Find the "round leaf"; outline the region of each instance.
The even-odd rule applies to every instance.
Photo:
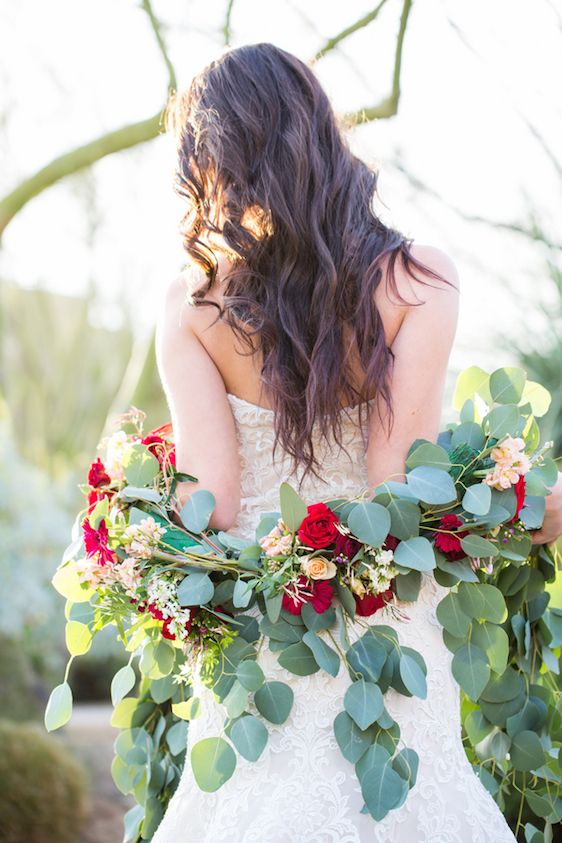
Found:
[[[288,717],[292,707],[294,698],[294,694],[292,688],[286,683],[279,681],[267,681],[254,693],[254,702],[259,712],[269,721],[276,724],[282,724]]]
[[[469,643],[456,650],[452,662],[452,673],[459,684],[471,700],[476,701],[488,683],[490,676],[490,669],[484,652],[474,645]]]
[[[254,762],[260,757],[267,742],[268,734],[265,725],[252,714],[247,714],[237,719],[234,723],[230,731],[230,737],[234,745],[240,754],[248,760]]]
[[[341,661],[338,653],[334,650],[318,635],[313,630],[308,630],[303,636],[302,640],[307,647],[309,647],[316,661],[320,667],[334,677],[338,675]]]
[[[300,526],[308,511],[306,503],[298,494],[288,482],[282,482],[280,486],[279,493],[281,513],[282,518],[288,529],[292,532],[296,532]]]
[[[453,479],[447,472],[441,469],[428,466],[419,466],[406,473],[406,479],[408,486],[414,495],[426,503],[431,504],[444,504],[456,500],[457,496]]]
[[[236,676],[243,687],[250,691],[257,691],[263,685],[265,677],[262,669],[258,663],[252,659],[245,659],[236,666]]]
[[[112,680],[111,685],[111,698],[113,706],[117,705],[135,685],[136,678],[134,670],[130,665],[126,665],[117,671]]]
[[[367,682],[362,678],[353,682],[347,690],[344,696],[344,708],[352,718],[360,729],[364,730],[373,723],[383,714],[384,708],[384,701],[382,693],[379,687],[375,683]]]
[[[511,763],[516,770],[525,771],[530,771],[540,767],[545,763],[545,754],[538,735],[532,731],[522,731],[513,738],[510,750],[510,759]]]
[[[394,552],[394,557],[396,564],[408,569],[420,571],[428,571],[434,569],[436,565],[435,554],[432,545],[428,539],[422,536],[418,536],[400,542]]]
[[[211,515],[216,505],[216,501],[214,495],[210,492],[206,490],[197,490],[191,494],[189,498],[180,511],[180,518],[186,529],[195,533],[199,533],[206,529]]]
[[[49,732],[59,728],[69,721],[72,713],[73,698],[71,688],[67,682],[63,682],[54,688],[51,692],[46,708],[44,718],[45,727]]]
[[[410,693],[423,699],[427,698],[427,689],[426,676],[417,661],[408,653],[403,650],[400,656],[399,663],[399,672],[402,682]]]
[[[198,741],[193,745],[190,756],[191,764],[195,779],[200,789],[206,792],[213,792],[219,789],[232,775],[236,766],[236,755],[229,743],[221,737],[207,737]]]
[[[490,392],[494,401],[500,404],[517,404],[521,399],[526,380],[526,375],[523,369],[517,368],[506,367],[495,370],[490,376]]]
[[[90,650],[93,638],[92,632],[88,626],[77,621],[67,621],[65,629],[65,637],[67,649],[71,655],[75,656],[84,654]]]
[[[380,547],[383,543],[390,530],[391,519],[388,510],[381,505],[373,502],[362,502],[355,505],[350,512],[348,519],[348,525],[353,534],[361,541],[374,547]]]
[[[214,586],[208,574],[201,572],[191,572],[182,580],[177,589],[177,598],[181,606],[200,606],[206,604],[212,599],[214,592]]]
[[[473,514],[481,516],[487,514],[490,509],[492,497],[491,492],[491,488],[486,484],[482,483],[478,483],[468,487],[462,499],[462,505],[465,510]]]

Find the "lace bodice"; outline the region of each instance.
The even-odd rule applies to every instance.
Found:
[[[402,605],[407,615],[400,621],[387,608],[349,625],[348,633],[351,644],[365,629],[365,625],[383,623],[395,627],[402,643],[421,651],[427,665],[428,694],[426,700],[402,696],[391,688],[384,697],[387,710],[400,725],[402,742],[416,750],[420,759],[417,781],[403,806],[378,823],[361,811],[364,802],[353,765],[342,757],[333,732],[333,720],[343,708],[343,697],[351,681],[343,665],[335,678],[321,670],[301,678],[279,666],[276,653],[263,646],[257,658],[268,680],[286,681],[294,691],[293,709],[283,725],[267,724],[270,739],[257,762],[250,762],[239,756],[233,776],[214,794],[199,791],[188,760],[192,745],[203,737],[222,734],[226,711],[206,686],[196,682],[193,691],[202,700],[201,714],[189,724],[186,762],[180,783],[152,843],[413,843],[517,843],[498,807],[475,774],[462,747],[459,690],[451,672],[451,654],[444,645],[434,608],[447,592],[426,572],[418,601]],[[290,460],[280,447],[273,461],[273,411],[229,395],[237,430],[241,463],[241,507],[236,523],[229,532],[252,540],[262,511],[279,511],[279,483],[286,479],[297,489],[296,479],[289,476]],[[308,475],[299,492],[308,503],[357,495],[368,489],[364,439],[357,425],[358,407],[342,410],[342,442],[349,454],[317,436],[323,481]],[[341,641],[339,614],[337,627],[331,630],[334,640]],[[247,711],[261,718],[250,696]],[[246,612],[260,617],[257,603]]]

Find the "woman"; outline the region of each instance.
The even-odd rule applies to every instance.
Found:
[[[210,526],[252,539],[261,511],[279,510],[279,481],[289,479],[309,502],[371,490],[391,475],[400,480],[408,447],[418,436],[434,440],[438,434],[446,370],[457,323],[459,280],[454,262],[438,248],[416,244],[379,220],[372,209],[378,175],[351,153],[326,95],[311,70],[296,57],[266,42],[228,51],[197,75],[187,92],[170,103],[169,125],[178,143],[177,191],[189,201],[182,234],[194,268],[170,285],[158,324],[156,355],[174,426],[178,467],[197,476],[199,484],[184,484],[182,496],[202,487],[213,491],[217,503]],[[335,679],[322,672],[300,678],[278,666],[276,654],[263,647],[258,658],[266,676],[288,682],[295,692],[291,717],[279,727],[269,724],[270,742],[256,763],[240,758],[233,776],[214,794],[199,791],[190,768],[189,749],[200,738],[222,733],[224,709],[201,683],[194,691],[203,701],[203,715],[190,722],[186,762],[182,777],[153,843],[253,843],[313,843],[369,841],[457,841],[512,843],[515,839],[497,805],[475,775],[462,747],[458,692],[434,610],[446,591],[425,574],[419,601],[408,609],[409,620],[398,620],[385,608],[366,619],[395,626],[402,641],[422,651],[428,667],[428,695],[425,701],[388,692],[388,710],[401,726],[403,742],[417,751],[420,761],[417,780],[404,805],[379,822],[361,811],[364,802],[352,765],[342,757],[331,728],[350,681],[344,670]]]

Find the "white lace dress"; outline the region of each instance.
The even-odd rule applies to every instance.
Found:
[[[351,643],[365,631],[365,624],[388,624],[397,630],[401,643],[419,650],[427,663],[428,698],[404,697],[390,687],[385,697],[386,708],[401,727],[401,740],[419,754],[418,778],[402,806],[377,823],[370,815],[360,813],[364,802],[352,762],[343,759],[333,731],[333,720],[343,708],[343,697],[351,680],[343,664],[335,679],[322,670],[308,676],[298,677],[278,665],[276,654],[263,645],[258,658],[267,678],[288,682],[294,691],[293,709],[283,725],[267,724],[270,739],[257,762],[251,762],[238,755],[234,775],[214,793],[202,792],[195,782],[189,761],[190,747],[203,737],[221,734],[226,712],[209,689],[200,684],[193,690],[202,700],[202,714],[189,724],[186,762],[182,778],[153,839],[153,843],[429,843],[515,843],[516,839],[497,805],[474,772],[462,747],[459,690],[450,670],[452,655],[444,644],[434,608],[447,592],[428,574],[423,574],[421,594],[416,604],[405,604],[409,620],[397,620],[386,608],[347,627]],[[242,464],[242,507],[235,527],[229,532],[252,539],[261,511],[279,511],[278,484],[288,478],[290,462],[279,446],[273,463],[273,412],[231,395],[230,400],[237,426]],[[365,446],[354,410],[343,411],[342,428],[349,456],[318,437],[318,448],[323,456],[323,482],[307,477],[300,494],[310,503],[339,496],[350,497],[367,489]],[[256,605],[248,611],[256,617],[262,616]],[[339,625],[331,631],[338,642],[340,634]],[[247,710],[261,717],[251,701]]]

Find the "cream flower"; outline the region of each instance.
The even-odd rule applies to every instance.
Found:
[[[329,560],[322,556],[318,556],[310,557],[308,555],[301,557],[300,561],[301,565],[301,570],[312,579],[329,579],[335,576],[337,571],[336,565],[333,561]]]
[[[524,475],[531,467],[531,462],[528,456],[524,453],[525,443],[523,438],[507,436],[500,444],[493,448],[490,455],[495,464],[494,469],[488,472],[482,482],[499,490],[505,490],[518,482],[520,476]]]
[[[288,531],[283,521],[280,517],[276,526],[267,534],[259,539],[259,543],[267,556],[272,556],[280,554],[287,555],[291,552],[293,537],[292,533]]]

